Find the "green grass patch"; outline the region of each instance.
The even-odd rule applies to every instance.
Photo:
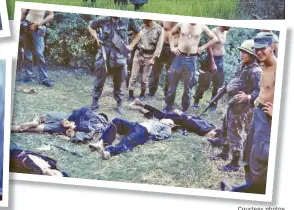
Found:
[[[229,0],[225,1],[215,0],[205,0],[207,1],[197,0],[182,1],[176,0],[149,0],[149,2],[142,7],[141,11],[146,12],[169,14],[183,15],[187,16],[206,17],[214,18],[231,19],[241,19],[237,15],[236,10],[239,0]],[[134,6],[130,3],[126,8],[118,7],[113,3],[113,0],[97,0],[96,3],[90,3],[84,2],[81,0],[24,0],[22,1],[33,2],[65,5],[78,6],[91,7],[113,9],[134,10]],[[15,0],[7,0],[9,17],[11,19],[13,19],[14,8]],[[87,1],[91,2],[91,0]]]

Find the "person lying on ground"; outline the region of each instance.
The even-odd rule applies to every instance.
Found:
[[[18,133],[22,132],[43,133],[61,133],[66,134],[69,129],[74,130],[75,126],[75,122],[70,122],[66,120],[69,116],[70,115],[63,112],[51,112],[47,114],[42,114],[35,117],[32,121],[24,123],[20,125],[14,125],[11,127],[11,131],[14,132]]]
[[[48,157],[34,152],[29,150],[24,150],[16,146],[10,149],[10,172],[33,174],[64,177],[68,177],[68,173],[62,172],[57,168],[57,164],[56,161]]]
[[[156,118],[160,120],[163,119],[169,119],[173,120],[175,124],[180,126],[183,129],[192,132],[196,133],[198,135],[208,137],[214,137],[218,136],[219,131],[215,129],[215,126],[211,123],[196,116],[190,116],[177,109],[173,110],[172,113],[165,113],[149,105],[144,103],[138,99],[136,99],[130,104],[130,108],[132,108],[138,110],[143,113],[145,117],[150,118]]]
[[[89,108],[83,107],[73,111],[70,115],[66,113],[62,112],[51,112],[47,114],[37,116],[30,122],[23,123],[22,125],[16,125],[12,126],[11,131],[18,133],[22,132],[43,133],[61,133],[71,138],[72,141],[82,142],[85,140],[91,140],[93,136],[96,132],[101,133],[107,128],[109,124],[107,115],[103,113],[96,114],[92,112]]]
[[[151,140],[161,140],[169,138],[171,136],[172,130],[176,126],[171,119],[161,119],[160,121],[154,120],[150,120],[140,123],[129,122],[129,121],[118,118],[114,118],[112,123],[104,132],[99,142],[88,145],[92,151],[98,150],[102,157],[102,159],[108,159],[112,156],[120,154],[131,150],[138,145],[142,145]],[[115,140],[116,134],[123,135],[124,137],[118,144],[112,145],[113,141]],[[111,142],[109,146],[104,147],[104,141]]]

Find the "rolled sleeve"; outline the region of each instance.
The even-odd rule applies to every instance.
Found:
[[[162,50],[164,39],[164,33],[163,28],[162,28],[160,36],[158,40],[154,54],[154,56],[158,58],[158,56],[159,58]]]

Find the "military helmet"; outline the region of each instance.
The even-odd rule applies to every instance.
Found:
[[[242,43],[240,47],[238,47],[238,49],[246,52],[252,55],[256,56],[254,48],[254,40],[252,39],[248,40],[246,40]]]

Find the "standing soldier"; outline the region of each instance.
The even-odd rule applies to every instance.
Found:
[[[249,132],[245,141],[243,161],[248,164],[246,174],[246,181],[249,186],[250,193],[259,193],[264,194],[266,189],[267,172],[270,143],[271,127],[273,107],[274,100],[275,80],[277,61],[276,57],[274,54],[274,43],[273,36],[269,34],[266,35],[262,34],[258,34],[254,39],[254,46],[257,57],[264,65],[261,76],[260,87],[260,93],[254,103],[255,106],[253,119],[250,126]],[[254,192],[250,191],[254,188]]]
[[[149,88],[149,96],[154,96],[157,90],[161,73],[163,67],[165,64],[166,74],[164,90],[164,95],[166,96],[168,89],[168,81],[167,72],[169,69],[174,59],[175,55],[175,54],[171,52],[171,48],[169,42],[169,36],[170,32],[172,29],[177,23],[168,21],[160,21],[159,24],[163,27],[164,31],[164,41],[163,46],[160,57],[156,61],[151,73],[151,80]],[[178,42],[179,34],[176,34],[174,40],[175,48],[178,44]]]
[[[169,37],[169,41],[172,52],[176,55],[174,60],[168,73],[169,81],[169,89],[167,95],[165,99],[166,105],[165,112],[171,111],[175,98],[177,87],[180,80],[183,76],[184,84],[184,91],[182,99],[182,103],[183,111],[186,112],[190,106],[191,90],[191,86],[195,83],[196,76],[198,81],[197,59],[197,55],[201,54],[203,50],[204,50],[217,42],[219,40],[216,36],[206,25],[193,23],[178,23],[171,31]],[[203,32],[210,38],[210,41],[198,48],[198,46],[201,36]],[[180,35],[177,48],[175,47],[174,36],[179,33],[180,31]]]
[[[196,92],[194,96],[194,103],[193,107],[197,108],[200,100],[201,100],[205,91],[209,89],[210,84],[212,81],[213,87],[212,94],[211,98],[212,98],[216,95],[219,88],[223,85],[224,81],[224,58],[225,50],[224,46],[226,42],[227,36],[227,32],[229,31],[230,27],[224,26],[219,26],[217,27],[212,29],[212,31],[218,38],[218,42],[213,45],[207,49],[209,64],[208,68],[202,68],[201,70],[206,71],[200,73],[198,86],[196,90]],[[210,109],[215,110],[217,106],[216,102]]]
[[[49,80],[45,62],[44,51],[45,47],[44,42],[44,38],[46,30],[45,24],[53,19],[54,15],[52,11],[32,10],[22,9],[21,20],[24,33],[23,32],[24,55],[24,68],[26,72],[26,77],[25,82],[31,82],[34,75],[32,71],[33,67],[34,60],[39,69],[39,82],[44,85],[48,87],[52,87],[53,85]],[[47,12],[47,16],[45,16]]]
[[[155,59],[159,57],[162,49],[164,37],[164,33],[163,28],[154,21],[150,20],[144,19],[144,23],[141,30],[140,35],[140,39],[134,56],[131,76],[129,84],[129,100],[134,100],[135,99],[134,95],[134,91],[137,79],[140,69],[142,69],[142,75],[141,90],[140,99],[143,100],[145,95],[146,90],[148,86],[148,81],[152,68],[156,62]]]
[[[254,100],[257,98],[260,89],[259,85],[261,74],[261,69],[258,65],[256,61],[256,56],[254,52],[254,40],[245,40],[239,48],[242,62],[234,76],[228,84],[226,90],[228,94],[229,104],[226,114],[223,121],[222,136],[221,138],[225,139],[225,144],[221,153],[209,158],[214,159],[221,159],[226,160],[229,158],[229,154],[230,150],[233,157],[231,162],[219,170],[228,171],[237,171],[240,167],[239,163],[241,155],[242,149],[242,140],[241,133],[243,129],[242,126],[244,116],[248,117],[247,113],[253,105]]]
[[[117,109],[118,113],[123,114],[122,106],[123,94],[122,87],[122,83],[125,79],[126,75],[127,62],[127,58],[131,49],[133,48],[134,44],[128,45],[128,31],[133,30],[136,35],[133,41],[136,42],[139,36],[140,27],[134,19],[113,17],[99,17],[98,19],[91,21],[88,29],[91,35],[96,39],[99,49],[97,55],[96,54],[95,69],[96,79],[94,83],[93,96],[92,104],[90,109],[95,110],[99,108],[98,100],[101,96],[105,81],[108,73],[113,75],[114,90],[113,88],[114,99],[117,101]],[[98,37],[96,30],[98,28],[102,28],[103,33],[101,41]]]

